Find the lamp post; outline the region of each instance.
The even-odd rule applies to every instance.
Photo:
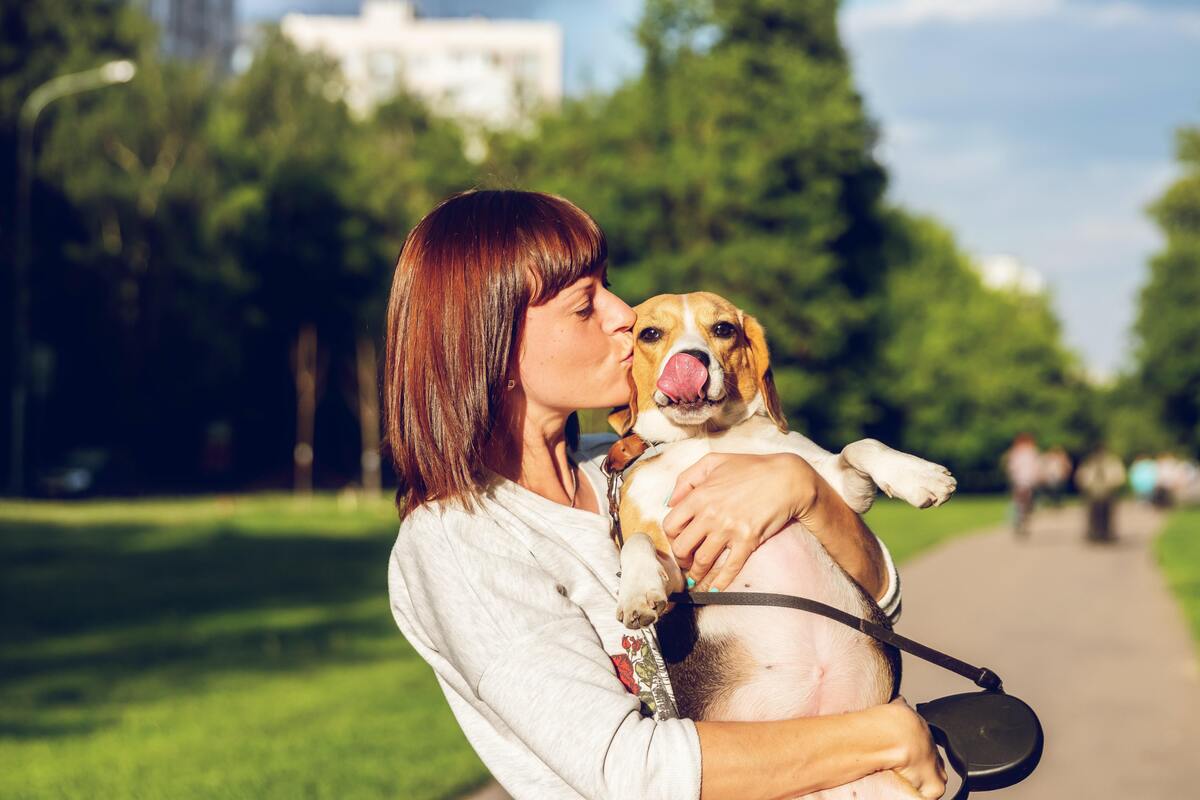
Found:
[[[10,495],[19,496],[24,493],[25,449],[25,408],[28,391],[28,358],[30,323],[29,267],[31,252],[31,204],[34,163],[34,135],[36,122],[42,110],[53,101],[68,95],[130,81],[136,73],[136,65],[128,60],[116,60],[90,70],[58,76],[37,87],[23,103],[19,116],[15,248],[13,284],[13,372],[11,406]]]

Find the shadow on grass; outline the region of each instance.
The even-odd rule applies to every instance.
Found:
[[[235,522],[190,529],[138,524],[89,524],[78,528],[40,522],[0,523],[0,694],[0,737],[35,738],[85,733],[108,722],[100,706],[112,697],[150,699],[201,685],[215,673],[229,671],[295,670],[320,665],[402,657],[409,651],[393,625],[386,601],[386,562],[393,532],[365,536],[252,534],[240,530]],[[84,713],[59,725],[43,718],[43,712]]]

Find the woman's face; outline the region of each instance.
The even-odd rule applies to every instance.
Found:
[[[632,328],[636,318],[632,309],[608,289],[604,270],[568,286],[544,304],[527,308],[518,362],[518,381],[524,393],[527,406],[565,412],[586,408],[604,408],[628,403],[630,395],[629,374],[632,362]]]

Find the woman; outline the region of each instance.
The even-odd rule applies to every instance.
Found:
[[[650,639],[623,629],[615,619],[619,555],[609,537],[606,499],[596,449],[576,448],[575,410],[623,405],[628,399],[634,313],[606,288],[606,241],[591,217],[561,198],[536,193],[478,191],[451,197],[424,218],[409,235],[397,264],[388,311],[385,397],[387,445],[400,481],[397,499],[403,518],[388,570],[391,604],[397,623],[416,651],[430,663],[467,738],[499,781],[517,798],[763,798],[797,795],[849,782],[877,770],[895,769],[927,798],[941,796],[945,777],[924,722],[902,701],[851,714],[773,722],[697,722],[669,717],[664,674]],[[897,581],[879,541],[798,456],[708,456],[680,478],[665,527],[690,575],[700,582],[723,549],[756,545],[796,518],[820,538],[834,559],[887,607],[898,605]],[[723,571],[713,588],[725,588],[731,576]]]

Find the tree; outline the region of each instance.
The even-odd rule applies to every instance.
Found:
[[[1060,445],[1080,455],[1090,448],[1097,434],[1091,392],[1074,355],[1062,346],[1059,325],[1045,296],[986,288],[968,258],[958,249],[949,233],[932,221],[896,211],[893,217],[893,232],[888,257],[894,266],[888,277],[886,303],[886,343],[874,377],[881,406],[887,409],[895,445],[948,465],[965,486],[979,488],[1002,486],[999,457],[1019,432],[1033,433],[1041,446]]]
[[[1200,340],[1200,234],[1200,128],[1186,128],[1178,131],[1177,154],[1183,173],[1150,208],[1150,214],[1166,235],[1166,248],[1150,261],[1150,276],[1140,295],[1138,317],[1135,324],[1138,391],[1132,401],[1143,414],[1160,420],[1173,442],[1193,455],[1200,454]]]
[[[610,95],[568,103],[562,115],[543,120],[534,137],[503,139],[493,145],[493,172],[514,183],[563,193],[591,212],[609,235],[614,282],[626,297],[635,301],[659,292],[707,289],[724,294],[763,321],[772,348],[776,379],[793,425],[828,443],[854,438],[873,422],[874,412],[863,375],[876,356],[879,304],[885,273],[881,198],[886,176],[871,154],[876,132],[864,112],[836,33],[836,3],[732,2],[705,3],[698,0],[650,0],[638,36],[646,55],[646,73]]]
[[[42,335],[57,355],[56,386],[48,412],[61,422],[54,427],[63,444],[119,447],[145,478],[171,483],[185,479],[179,468],[195,458],[202,444],[213,395],[238,374],[229,285],[222,271],[212,266],[220,261],[204,221],[218,194],[214,166],[204,132],[216,91],[201,69],[181,64],[158,62],[153,41],[147,41],[138,57],[140,76],[121,91],[100,93],[61,110],[55,126],[47,132],[41,161],[44,174],[70,201],[79,218],[80,236],[64,249],[60,264],[43,266],[38,316],[44,324]],[[81,408],[76,398],[91,395],[93,400]]]

